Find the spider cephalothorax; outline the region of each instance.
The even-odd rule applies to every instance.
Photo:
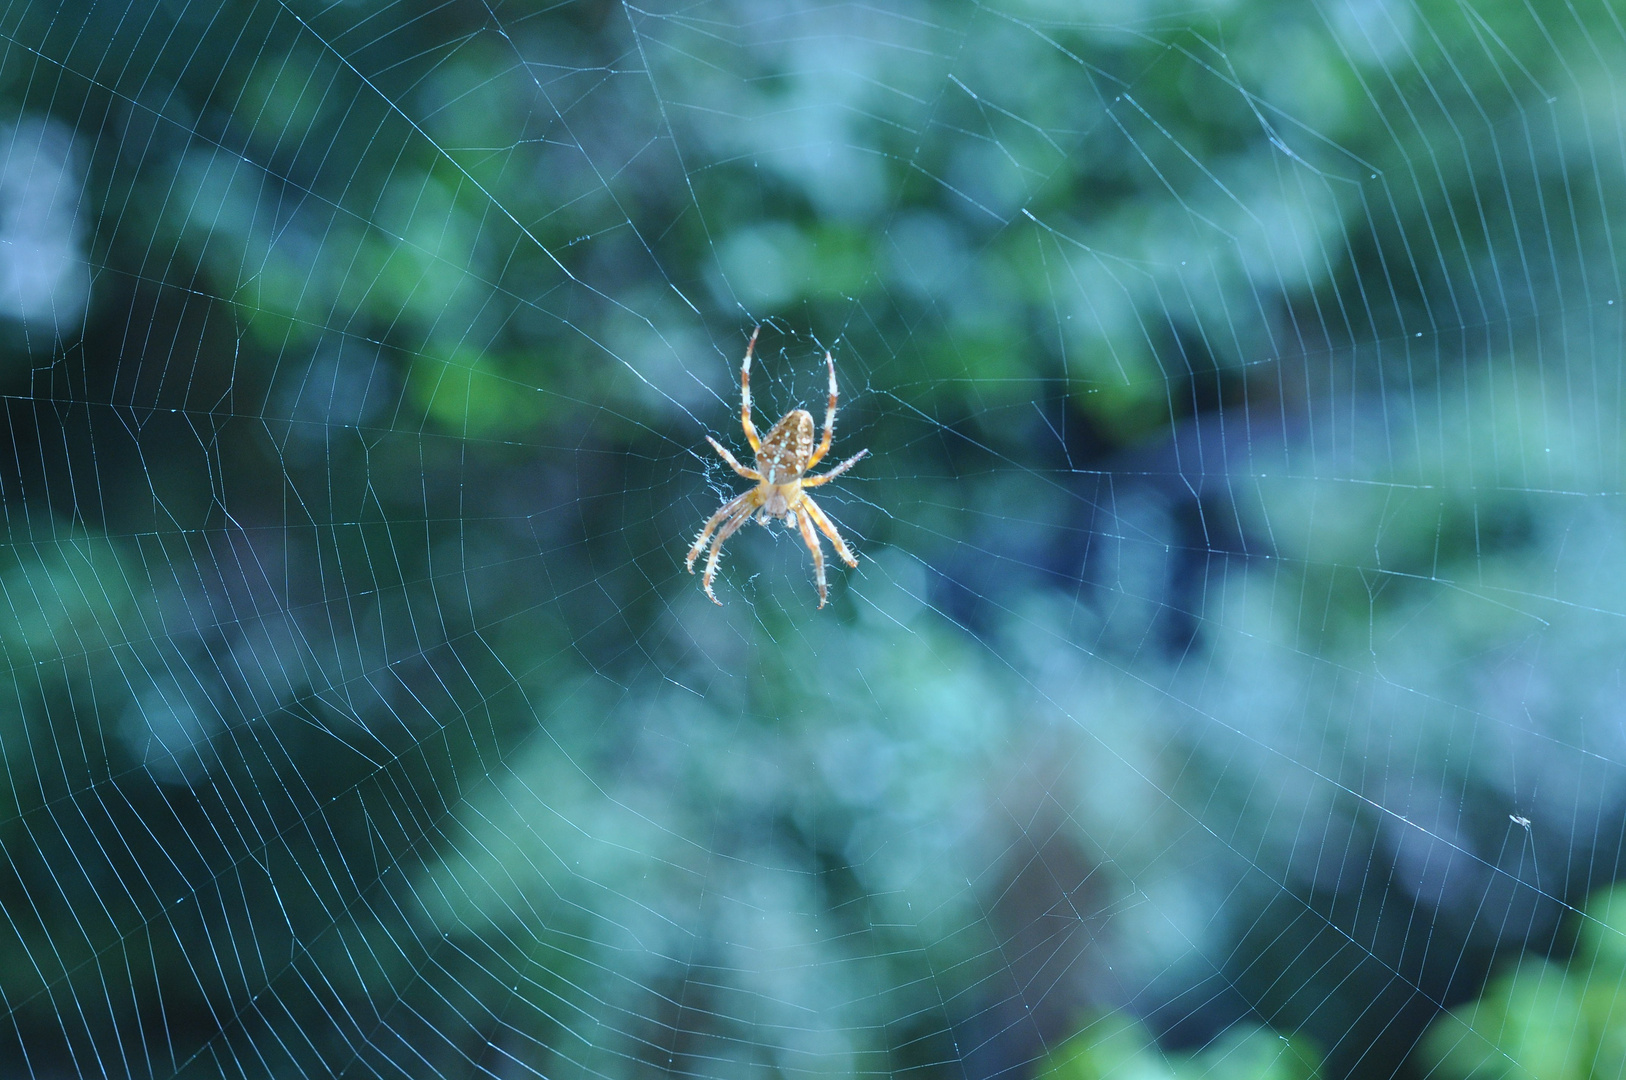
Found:
[[[755,470],[742,466],[726,448],[708,435],[707,440],[737,474],[757,482],[757,486],[727,502],[707,521],[688,554],[686,564],[690,574],[708,539],[712,539],[703,577],[704,592],[716,603],[721,604],[712,589],[719,552],[725,540],[754,515],[763,526],[778,518],[798,530],[812,554],[821,609],[825,604],[827,591],[822,550],[815,528],[830,539],[838,556],[851,568],[858,564],[837,529],[804,489],[833,480],[868,454],[865,449],[822,475],[809,477],[804,475],[824,458],[831,446],[838,394],[832,355],[826,352],[830,391],[822,437],[815,447],[813,418],[807,410],[798,408],[783,416],[761,440],[752,423],[748,372],[760,326],[752,334],[741,368],[742,399],[741,420],[744,433],[755,454]]]

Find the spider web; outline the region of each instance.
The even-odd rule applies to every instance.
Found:
[[[1623,833],[1621,287],[1614,226],[1626,199],[1620,103],[1626,29],[1611,6],[1419,1],[1050,4],[332,5],[10,4],[0,16],[0,337],[9,451],[0,451],[0,646],[9,693],[0,697],[0,1057],[20,1076],[1139,1075],[1460,1075],[1460,1047],[1483,1040],[1487,1069],[1535,1068],[1506,1019],[1464,1009],[1518,961],[1547,972],[1620,943],[1623,926],[1587,900],[1618,877]],[[743,485],[705,444],[708,433],[740,455],[738,362],[760,323],[752,386],[759,428],[798,406],[822,415],[827,348],[843,389],[831,461],[871,454],[818,496],[860,558],[819,611],[806,547],[784,527],[742,529],[726,545],[712,606],[682,562],[700,524]]]

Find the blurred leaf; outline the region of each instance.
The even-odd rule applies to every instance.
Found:
[[[533,432],[546,414],[546,395],[523,380],[505,376],[498,358],[461,348],[445,360],[425,354],[414,358],[408,381],[408,393],[430,418],[444,430],[470,438],[514,438]]]
[[[1284,1036],[1253,1025],[1237,1025],[1210,1045],[1192,1053],[1162,1052],[1143,1025],[1123,1012],[1105,1013],[1086,1022],[1076,1034],[1050,1054],[1036,1075],[1044,1080],[1313,1080],[1320,1075],[1320,1056],[1301,1038]]]

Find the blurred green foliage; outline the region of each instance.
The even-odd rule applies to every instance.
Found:
[[[1095,1016],[1083,1024],[1080,1031],[1050,1054],[1035,1075],[1042,1080],[1258,1080],[1316,1080],[1321,1074],[1321,1056],[1302,1039],[1284,1036],[1259,1026],[1239,1025],[1197,1052],[1173,1052],[1161,1050],[1144,1025],[1120,1013]]]
[[[1480,996],[1441,1015],[1430,1026],[1417,1052],[1429,1075],[1447,1078],[1550,1078],[1566,1080],[1618,1075],[1626,1063],[1626,904],[1626,888],[1616,887],[1596,892],[1571,920],[1576,942],[1574,953],[1566,963],[1536,957],[1519,961],[1496,973]]]

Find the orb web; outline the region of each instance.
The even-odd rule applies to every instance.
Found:
[[[1626,31],[1609,7],[1402,2],[1054,5],[1040,3],[825,5],[11,5],[0,18],[0,373],[5,378],[0,721],[0,1056],[18,1076],[1110,1076],[1142,1071],[1387,1077],[1603,1067],[1626,920],[1612,893],[1622,843],[1620,281],[1614,228],[1626,197],[1620,98]],[[705,444],[709,434],[750,463],[739,419],[739,359],[760,324],[752,387],[759,430],[798,406],[821,416],[829,349],[843,388],[831,460],[871,455],[818,495],[861,560],[850,572],[825,547],[832,603],[821,612],[803,539],[780,526],[743,528],[724,548],[714,607],[682,561],[702,522],[745,484]]]

